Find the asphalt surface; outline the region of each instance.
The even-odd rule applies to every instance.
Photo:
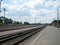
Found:
[[[39,32],[33,36],[29,38],[18,45],[60,45],[60,29],[57,28],[52,26],[47,26],[45,29],[40,32]]]

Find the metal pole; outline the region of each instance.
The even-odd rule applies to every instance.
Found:
[[[5,13],[6,9],[4,8],[3,7],[4,15],[4,26],[5,24]]]
[[[59,16],[59,7],[57,10],[57,27],[59,24],[58,25]]]
[[[0,13],[1,11],[1,0],[0,2]]]
[[[36,23],[36,17],[34,17],[34,23]]]

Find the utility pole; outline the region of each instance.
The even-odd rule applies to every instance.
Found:
[[[59,16],[59,8],[57,8],[57,27],[59,24],[58,25]]]
[[[6,10],[7,9],[3,8],[4,14],[4,26],[5,24],[5,14]]]
[[[0,0],[0,14],[1,12],[1,4],[2,0]]]
[[[57,20],[59,20],[59,9],[57,9]]]
[[[36,17],[34,17],[34,21],[36,24]]]

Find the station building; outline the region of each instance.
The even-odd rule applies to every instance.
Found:
[[[54,20],[52,23],[53,26],[60,26],[60,20]]]

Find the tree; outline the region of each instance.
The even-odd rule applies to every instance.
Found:
[[[21,25],[22,25],[22,22],[18,23]]]
[[[13,25],[19,25],[20,23],[18,21],[14,21]]]
[[[11,24],[12,24],[13,21],[11,19],[5,18],[5,23],[6,25]]]
[[[13,22],[10,18],[8,23],[11,24],[13,23],[11,22]]]
[[[1,16],[0,18],[0,22],[2,22]]]
[[[0,26],[3,25],[3,21],[1,17],[0,18]]]
[[[29,25],[31,23],[27,22],[24,22],[25,25]]]

